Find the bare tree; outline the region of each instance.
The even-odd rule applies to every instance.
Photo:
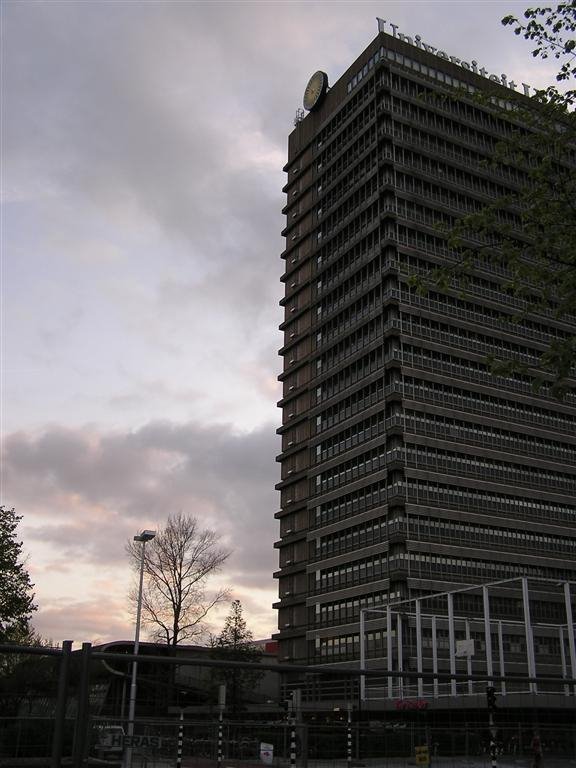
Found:
[[[142,610],[142,624],[152,628],[151,635],[154,639],[172,645],[201,636],[206,631],[205,618],[213,607],[229,598],[229,590],[219,589],[212,592],[206,588],[209,577],[219,572],[231,552],[219,545],[220,536],[210,529],[201,529],[196,518],[179,513],[169,517],[164,527],[159,529],[155,538],[146,545],[144,559],[144,580]],[[143,552],[138,542],[130,541],[126,548],[132,568],[138,573]],[[130,594],[131,603],[136,604],[137,596],[136,592]]]

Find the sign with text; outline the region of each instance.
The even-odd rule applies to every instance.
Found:
[[[409,36],[399,31],[398,25],[389,22],[392,32],[392,36],[417,48],[459,66],[466,70],[486,78],[503,86],[512,90],[517,89],[517,84],[504,73],[499,76],[495,74],[490,74],[488,70],[484,67],[479,67],[478,62],[473,59],[470,61],[464,61],[457,57],[449,55],[444,51],[423,41],[421,35]],[[386,20],[377,17],[378,29],[379,32],[386,32]],[[522,83],[523,92],[525,96],[530,96],[530,84]]]
[[[428,702],[424,700],[418,699],[404,699],[395,701],[395,708],[398,710],[424,710],[428,708]]]
[[[127,736],[121,733],[114,733],[112,734],[105,734],[100,741],[100,745],[107,747],[124,747],[141,748],[145,747],[152,748],[160,748],[164,740],[158,736],[139,735]]]

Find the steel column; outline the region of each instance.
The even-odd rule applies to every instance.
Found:
[[[402,619],[401,615],[397,612],[397,621],[396,625],[397,629],[397,660],[398,672],[403,672],[403,642]],[[399,698],[403,698],[404,692],[404,680],[402,674],[398,678],[398,694]]]
[[[423,668],[422,630],[421,602],[418,598],[416,601],[416,633],[417,655],[417,671],[422,674]],[[423,677],[418,677],[417,683],[418,697],[421,698],[424,696],[423,681]]]
[[[522,585],[523,606],[525,629],[526,649],[527,653],[528,677],[536,677],[536,668],[532,627],[530,614],[528,581],[526,577],[522,577],[521,581]],[[537,693],[537,687],[536,683],[529,683],[529,689],[531,693]]]
[[[485,585],[482,589],[483,600],[484,622],[485,646],[486,669],[488,682],[490,684],[492,683],[493,669],[492,648],[491,627],[489,597],[488,589]]]
[[[503,678],[505,674],[504,645],[503,644],[503,630],[502,621],[499,620],[497,623],[498,637],[499,660],[499,664],[500,676]],[[505,680],[501,680],[501,695],[506,696],[506,684]]]
[[[453,602],[453,595],[449,593],[447,595],[448,619],[449,647],[450,667],[450,672],[452,675],[456,674],[455,639],[454,619]],[[457,694],[457,689],[456,680],[452,679],[450,684],[451,688],[451,695],[455,697]]]
[[[571,673],[572,679],[576,678],[576,647],[574,625],[571,602],[571,586],[569,582],[564,583],[565,608],[567,621],[567,631],[570,655]],[[576,684],[573,689],[574,695],[576,695]]]
[[[466,619],[465,624],[465,636],[467,641],[469,642],[471,638],[470,623],[468,619]],[[467,655],[467,674],[472,676],[472,657],[469,652]],[[473,681],[469,679],[468,684],[468,691],[469,695],[473,695]]]
[[[363,672],[366,668],[365,634],[365,609],[361,609],[360,614],[360,668]],[[366,680],[363,674],[360,678],[360,697],[363,702],[366,698],[365,684]]]
[[[565,680],[568,676],[566,658],[564,643],[564,630],[563,626],[559,626],[559,639],[561,660],[562,672],[562,676]],[[570,693],[570,689],[569,685],[564,685],[564,695],[569,697]]]
[[[434,614],[431,619],[432,648],[433,674],[438,675],[438,657],[437,640],[436,617]],[[438,698],[439,694],[439,681],[437,677],[434,677],[433,684],[434,698]]]
[[[387,633],[387,668],[389,672],[393,671],[393,657],[392,634],[392,613],[389,604],[386,609]],[[390,675],[387,680],[388,692],[388,698],[393,699],[393,679]]]

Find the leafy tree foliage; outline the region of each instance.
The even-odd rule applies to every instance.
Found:
[[[507,92],[504,105],[502,88],[474,95],[476,103],[491,111],[499,121],[505,137],[498,144],[490,164],[502,172],[512,168],[514,180],[497,200],[457,220],[447,233],[448,244],[459,257],[452,265],[431,271],[430,280],[443,290],[457,290],[465,295],[470,275],[479,259],[497,267],[503,276],[503,288],[517,300],[514,321],[523,322],[533,313],[572,323],[576,312],[576,114],[573,110],[576,92],[572,87],[560,91],[556,85],[551,85],[527,99],[511,90]],[[576,7],[573,2],[563,2],[554,7],[541,7],[525,10],[523,22],[511,15],[501,21],[537,45],[531,54],[543,58],[556,57],[561,65],[555,79],[565,87],[576,78],[576,41],[565,37],[576,30]],[[569,328],[558,328],[553,341],[543,344],[538,360],[489,358],[493,373],[504,375],[528,375],[535,389],[543,388],[561,398],[572,388],[576,361],[576,337]],[[423,282],[416,277],[411,281],[422,288]],[[453,98],[470,98],[457,92]]]
[[[45,706],[47,700],[54,698],[57,686],[59,663],[56,659],[21,653],[17,654],[0,654],[0,711],[5,715],[15,716],[19,713],[29,715],[37,714],[36,708]],[[42,637],[31,630],[28,636],[24,637],[19,643],[27,646],[46,647],[53,647],[53,642]]]
[[[21,518],[11,509],[0,507],[0,643],[22,645],[41,645],[45,642],[35,633],[30,624],[31,615],[35,609],[33,587],[22,554],[22,543],[17,537],[17,528]],[[15,715],[25,699],[30,703],[34,698],[44,676],[44,668],[40,670],[37,658],[18,654],[0,654],[0,710],[8,715]]]
[[[502,24],[506,26],[513,26],[516,35],[523,35],[525,39],[537,43],[532,52],[532,56],[544,59],[552,57],[558,60],[561,65],[556,77],[557,81],[567,81],[576,77],[576,40],[572,38],[567,38],[565,34],[574,34],[576,30],[576,8],[573,0],[558,3],[555,8],[549,6],[529,8],[524,12],[524,20],[521,21],[513,15],[508,15],[502,19]]]
[[[33,634],[30,624],[31,615],[36,609],[34,602],[33,585],[26,569],[22,554],[22,542],[17,539],[16,531],[22,516],[16,515],[15,510],[0,507],[0,643],[26,643],[32,639]]]
[[[144,552],[144,579],[142,609],[142,624],[149,627],[152,638],[172,646],[202,636],[206,631],[205,619],[212,608],[228,598],[228,591],[224,589],[208,591],[209,578],[219,572],[231,553],[219,545],[220,537],[212,530],[200,528],[197,520],[193,517],[179,513],[169,517],[165,526],[159,529],[155,538],[147,543]],[[132,568],[139,574],[142,554],[142,543],[131,541],[126,547]],[[135,606],[137,599],[137,589],[129,596]]]
[[[258,663],[262,656],[262,651],[253,644],[253,634],[248,628],[243,615],[243,609],[239,600],[234,600],[221,632],[217,637],[212,639],[212,655],[215,659]],[[227,687],[227,707],[234,714],[241,712],[245,707],[245,702],[248,692],[252,690],[263,676],[264,672],[260,670],[230,669],[214,670],[214,680],[218,683],[225,683]]]

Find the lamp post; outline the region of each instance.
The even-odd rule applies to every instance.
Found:
[[[141,551],[140,572],[137,606],[136,625],[133,655],[137,656],[139,649],[139,641],[141,614],[143,591],[143,582],[145,558],[145,548],[146,542],[152,540],[156,535],[156,531],[144,530],[138,535],[134,536],[134,540],[142,543]],[[132,739],[134,731],[134,722],[137,684],[137,661],[135,658],[132,664],[131,681],[127,730],[128,742],[124,755],[124,768],[131,768],[132,758]]]

